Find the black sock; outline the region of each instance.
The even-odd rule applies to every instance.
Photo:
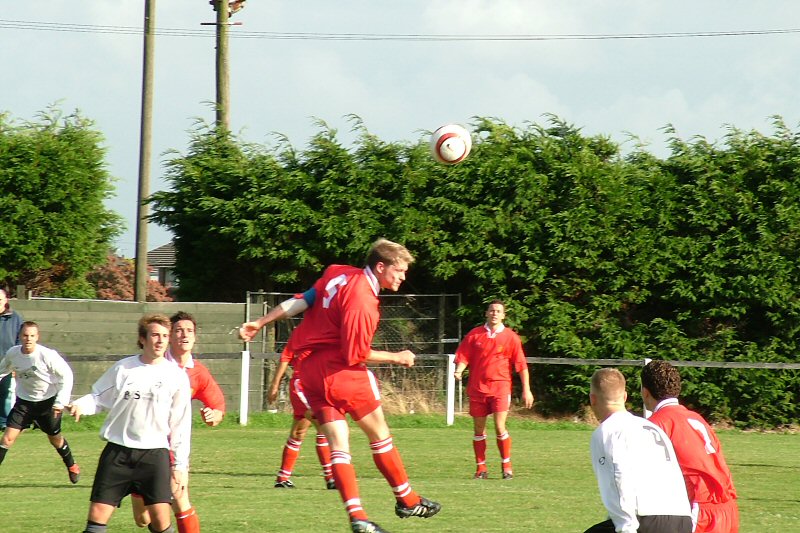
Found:
[[[91,521],[87,521],[86,527],[83,533],[106,533],[107,529],[107,525]]]
[[[0,463],[1,465],[9,449],[2,446],[0,446]]]
[[[61,447],[55,449],[61,457],[63,461],[68,468],[74,465],[75,462],[70,449],[67,441],[63,438],[63,443]]]
[[[152,533],[174,533],[174,530],[172,524],[171,524],[165,529],[161,531],[157,531],[153,528],[152,524],[148,524],[148,530]]]

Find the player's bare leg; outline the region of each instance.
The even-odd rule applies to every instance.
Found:
[[[476,465],[476,471],[474,475],[474,479],[488,479],[488,473],[486,463],[486,432],[487,416],[475,416],[473,419],[473,447]]]
[[[501,411],[493,413],[498,450],[500,452],[502,464],[502,475],[503,479],[513,479],[513,471],[511,461],[511,447],[512,441],[506,427],[506,422],[509,411]]]
[[[177,528],[179,533],[200,533],[200,522],[196,511],[190,503],[188,485],[188,476],[187,476],[185,489],[178,494],[173,494],[173,502],[171,507],[176,518]]]

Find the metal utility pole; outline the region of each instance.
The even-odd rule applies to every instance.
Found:
[[[155,17],[155,0],[145,0],[144,29],[142,93],[141,114],[139,176],[137,204],[136,254],[135,267],[134,299],[138,302],[145,302],[147,285],[149,275],[147,263],[147,230],[149,209],[145,201],[149,195],[151,156],[152,132],[153,83],[154,73]]]
[[[230,93],[228,47],[229,5],[229,0],[217,0],[216,11],[216,126],[218,130],[228,131],[230,127],[229,113],[230,107]]]

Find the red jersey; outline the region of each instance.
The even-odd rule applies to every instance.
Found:
[[[338,355],[330,358],[327,362],[329,369],[346,367],[364,363],[370,355],[372,339],[379,323],[380,316],[378,295],[380,288],[377,280],[369,268],[360,268],[343,265],[331,265],[325,271],[323,275],[314,285],[317,295],[313,305],[304,314],[303,320],[293,333],[291,341],[293,352],[334,352]]]
[[[203,403],[205,407],[225,412],[225,401],[223,392],[211,374],[207,367],[195,359],[190,359],[190,366],[183,367],[189,378],[191,393],[191,399],[196,399]]]
[[[472,329],[461,342],[456,351],[456,364],[463,363],[467,364],[470,369],[467,391],[468,395],[475,395],[479,394],[496,396],[511,394],[512,369],[519,373],[528,368],[520,338],[513,330],[502,325],[494,333],[485,325]]]
[[[730,472],[722,452],[720,442],[715,433],[702,416],[679,404],[677,399],[669,398],[659,403],[649,420],[662,428],[672,441],[686,484],[690,501],[700,503],[724,503],[737,497]]]

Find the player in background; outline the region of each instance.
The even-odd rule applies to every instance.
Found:
[[[322,468],[327,489],[336,489],[331,467],[330,448],[326,437],[319,429],[319,425],[311,413],[300,382],[300,367],[299,362],[302,357],[296,355],[292,349],[291,338],[284,350],[272,380],[267,401],[272,404],[277,398],[280,383],[289,366],[294,369],[289,384],[291,402],[294,420],[282,454],[282,461],[275,483],[275,488],[294,488],[291,477],[294,466],[299,455],[301,445],[312,422],[316,428],[316,452]],[[316,293],[313,288],[283,302],[259,319],[242,324],[239,337],[248,342],[252,341],[258,331],[266,325],[275,321],[289,318],[305,311],[314,301]]]
[[[590,406],[600,423],[591,436],[591,457],[602,500],[609,514],[609,519],[588,529],[585,533],[691,533],[692,527],[688,497],[674,450],[666,434],[656,425],[627,411],[625,405],[627,398],[625,378],[616,368],[602,368],[592,375],[590,389]]]
[[[277,399],[280,382],[288,367],[292,366],[294,371],[289,379],[290,399],[293,410],[293,421],[287,441],[283,448],[281,464],[275,482],[275,488],[293,488],[294,484],[291,480],[293,469],[300,452],[300,448],[304,440],[308,430],[313,424],[317,430],[316,435],[316,451],[322,470],[327,489],[336,490],[332,472],[330,450],[327,439],[320,429],[318,423],[311,413],[310,408],[303,392],[300,380],[299,363],[300,358],[292,350],[288,344],[282,354],[279,364],[272,381],[268,395],[268,400],[271,404]]]
[[[642,394],[645,406],[652,414],[649,420],[664,430],[673,444],[684,478],[695,524],[694,533],[737,533],[739,529],[739,517],[736,491],[717,436],[713,429],[701,415],[679,404],[678,399],[681,389],[681,378],[677,369],[666,361],[655,360],[648,363],[642,371]]]
[[[223,392],[206,366],[191,355],[196,341],[197,324],[195,318],[189,313],[180,311],[170,317],[171,329],[169,347],[165,357],[179,365],[188,375],[191,392],[191,399],[200,401],[203,405],[201,413],[204,422],[209,426],[217,426],[223,419],[225,412],[225,400]],[[186,488],[181,494],[173,495],[172,508],[176,518],[178,533],[200,533],[200,521],[195,509],[190,502],[188,486],[188,473],[187,471]],[[132,505],[135,522],[140,528],[150,524],[150,516],[140,495],[132,493]]]
[[[471,330],[456,349],[456,368],[454,374],[455,380],[461,380],[465,367],[470,369],[467,391],[469,398],[469,412],[473,419],[474,432],[473,443],[476,465],[475,479],[487,479],[488,475],[486,464],[486,430],[487,418],[491,414],[494,420],[496,439],[502,462],[502,479],[513,479],[513,470],[511,460],[511,448],[512,440],[507,430],[506,423],[509,410],[512,388],[512,370],[517,371],[521,380],[524,406],[529,409],[533,406],[534,398],[530,388],[529,372],[519,336],[512,330],[504,325],[505,305],[501,300],[493,300],[485,310],[486,323]]]
[[[368,437],[376,466],[393,490],[396,499],[395,514],[399,517],[431,517],[441,510],[440,504],[421,497],[412,489],[400,455],[394,443],[383,413],[376,379],[366,366],[367,362],[396,364],[408,367],[413,366],[415,355],[410,351],[391,352],[372,349],[371,345],[380,317],[378,294],[382,288],[397,291],[405,278],[409,265],[414,259],[405,247],[381,238],[371,246],[366,267],[330,265],[314,285],[317,297],[292,335],[295,351],[309,353],[302,361],[301,382],[311,408],[330,444],[334,478],[349,517],[352,532],[382,533],[384,529],[369,520],[361,504],[356,474],[350,459],[348,414]]]
[[[39,326],[34,321],[22,322],[19,335],[22,344],[10,348],[0,362],[0,376],[5,376],[12,372],[16,373],[16,401],[7,419],[7,425],[0,441],[0,465],[21,432],[35,422],[40,429],[47,435],[49,441],[61,457],[67,469],[70,481],[74,484],[79,481],[80,473],[79,465],[75,462],[69,445],[61,433],[61,424],[64,407],[69,404],[73,383],[73,371],[57,351],[38,344],[39,336]]]
[[[22,316],[10,307],[7,289],[0,287],[0,358],[12,347],[20,343],[19,334],[23,320]],[[13,405],[14,396],[13,389],[14,385],[13,376],[10,374],[0,379],[0,431],[5,430],[7,419]]]
[[[82,415],[91,415],[105,409],[108,413],[99,435],[107,443],[99,459],[92,489],[85,533],[105,533],[111,516],[124,497],[134,491],[141,495],[150,517],[149,532],[170,533],[174,531],[171,524],[170,503],[174,495],[180,499],[186,487],[191,431],[191,393],[187,373],[164,357],[169,343],[171,325],[168,317],[158,314],[147,314],[138,321],[138,345],[142,350],[141,354],[123,358],[106,371],[93,385],[91,393],[76,400],[68,408],[78,422]]]

